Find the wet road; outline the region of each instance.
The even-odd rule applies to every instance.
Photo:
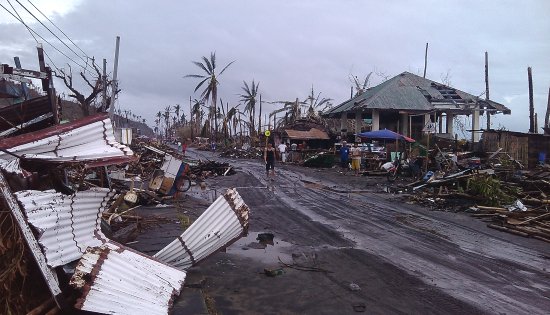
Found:
[[[314,251],[327,262],[328,266],[341,268],[336,276],[332,276],[333,289],[329,290],[333,295],[340,296],[349,293],[342,285],[342,279],[359,283],[362,288],[361,294],[331,302],[324,302],[329,309],[361,300],[367,304],[367,313],[427,313],[454,314],[479,313],[508,314],[550,314],[550,246],[546,243],[488,229],[485,224],[464,214],[433,212],[405,203],[394,195],[364,190],[361,182],[356,180],[345,185],[336,184],[348,179],[334,170],[318,171],[296,167],[277,167],[278,177],[273,181],[266,180],[264,166],[257,161],[228,160],[240,170],[236,177],[219,178],[212,186],[217,189],[233,186],[239,187],[239,192],[253,211],[251,215],[251,231],[272,230],[287,243],[295,245],[292,252]],[[240,313],[236,303],[223,303],[224,297],[219,297],[219,307]],[[314,304],[303,303],[304,312],[316,313]],[[239,310],[254,309],[255,305],[249,304]],[[299,309],[288,308],[288,313],[303,312]],[[333,309],[323,313],[348,313]],[[213,287],[213,295],[222,293]],[[329,187],[338,187],[337,191]]]

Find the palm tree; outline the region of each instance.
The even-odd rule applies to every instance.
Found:
[[[178,104],[177,103],[174,107],[175,114],[175,118],[176,116],[178,121],[180,118],[180,114],[181,106]]]
[[[194,92],[196,92],[204,83],[208,83],[201,94],[202,101],[209,101],[210,108],[209,111],[209,120],[215,119],[217,108],[216,104],[217,100],[217,87],[219,82],[217,77],[223,73],[230,65],[234,63],[234,60],[228,64],[216,75],[216,59],[215,52],[211,52],[210,59],[204,56],[202,58],[202,62],[197,61],[193,61],[193,65],[194,64],[203,70],[205,74],[190,74],[183,77],[186,77],[202,79],[195,88]],[[215,130],[217,134],[217,118],[215,122],[216,128]],[[210,126],[212,125],[210,122]]]
[[[355,85],[355,89],[356,91],[354,96],[357,96],[363,93],[367,90],[370,77],[372,74],[372,72],[370,72],[365,78],[364,82],[361,84],[358,79],[357,76],[350,75],[350,81]]]
[[[169,105],[167,106],[166,106],[164,110],[164,114],[162,114],[163,119],[164,117],[165,125],[165,136],[167,137],[169,136],[168,132],[170,127],[170,116],[171,106]]]
[[[192,108],[191,112],[192,110],[191,116],[195,115],[195,127],[197,131],[197,133],[199,132],[199,128],[202,124],[202,108],[200,107],[204,106],[204,102],[202,100],[198,100],[196,98],[193,102]]]
[[[244,85],[241,89],[246,93],[240,95],[241,99],[240,100],[245,104],[244,113],[248,113],[249,117],[250,125],[250,136],[254,135],[255,128],[254,119],[256,107],[258,92],[259,82],[255,83],[253,78],[251,85],[249,86],[247,82],[243,81]]]
[[[315,118],[318,117],[318,113],[324,111],[332,106],[332,102],[331,104],[332,99],[328,98],[324,98],[320,99],[321,92],[319,92],[316,97],[314,90],[312,85],[310,96],[309,94],[306,100],[306,104],[308,102],[307,117],[311,118]]]

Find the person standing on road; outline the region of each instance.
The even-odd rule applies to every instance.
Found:
[[[280,153],[281,157],[281,162],[284,163],[286,162],[286,153],[287,147],[285,143],[283,142],[282,142],[278,145],[278,149]]]
[[[340,150],[340,156],[341,166],[344,171],[348,171],[347,170],[349,166],[349,148],[347,145],[346,141],[343,141]]]
[[[266,164],[266,175],[269,179],[270,173],[270,169],[271,171],[271,175],[272,179],[273,179],[275,175],[274,171],[275,157],[275,149],[272,145],[271,143],[268,143],[264,150],[264,160]]]
[[[182,155],[185,156],[187,148],[188,144],[187,146],[187,142],[185,139],[184,141],[181,148],[182,150]]]
[[[350,150],[352,158],[352,168],[355,172],[355,176],[358,176],[359,174],[360,169],[361,165],[361,149],[359,148],[357,143],[355,143],[354,146]]]

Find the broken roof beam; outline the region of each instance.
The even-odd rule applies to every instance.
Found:
[[[228,189],[225,194],[217,198],[199,218],[181,235],[164,248],[159,251],[154,257],[169,264],[182,269],[186,269],[197,264],[201,260],[211,255],[221,248],[226,247],[241,237],[247,234],[248,228],[249,207],[244,202],[236,189]]]

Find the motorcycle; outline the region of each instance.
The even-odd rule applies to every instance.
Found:
[[[417,164],[417,162],[422,160],[416,160],[412,162],[408,159],[404,159],[396,158],[392,163],[389,168],[386,169],[387,173],[386,175],[389,182],[393,182],[401,175],[405,175],[413,177],[418,177],[420,174],[420,168]]]

